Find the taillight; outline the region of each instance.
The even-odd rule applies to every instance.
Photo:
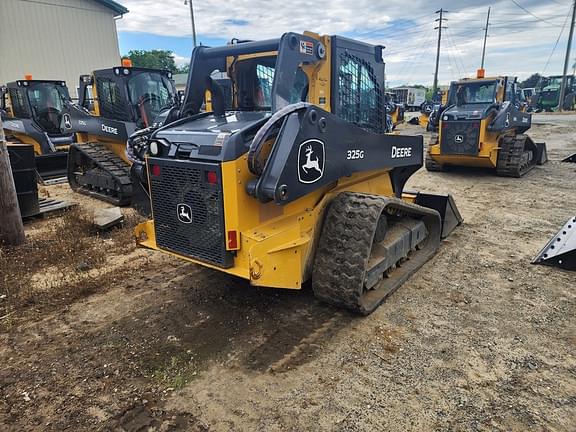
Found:
[[[208,171],[206,174],[207,178],[207,182],[210,184],[217,184],[218,182],[217,173],[214,171]]]
[[[158,165],[150,165],[150,170],[152,175],[157,177],[161,175],[161,167]]]
[[[238,240],[239,234],[237,231],[233,230],[229,230],[227,233],[227,249],[230,250],[238,250],[239,248],[239,242]]]

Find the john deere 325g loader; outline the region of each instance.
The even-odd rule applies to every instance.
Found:
[[[481,68],[477,79],[464,79],[451,84],[447,106],[441,107],[437,113],[438,130],[439,134],[429,147],[426,159],[426,168],[430,171],[442,171],[445,167],[458,166],[493,168],[497,174],[503,176],[520,177],[539,164],[547,162],[545,143],[535,143],[525,132],[531,128],[531,114],[523,111],[521,103],[516,96],[517,85],[515,77],[484,77],[484,72]]]
[[[255,286],[298,289],[309,279],[318,299],[368,315],[437,251],[441,241],[461,220],[451,196],[403,192],[407,180],[423,163],[423,137],[385,134],[382,48],[335,36],[287,33],[279,39],[231,44],[223,47],[195,47],[185,98],[172,122],[129,142],[129,146],[148,147],[147,168],[153,218],[135,229],[139,244],[249,280]],[[233,110],[225,110],[224,94],[210,77],[214,70],[226,72],[232,81]],[[213,112],[200,112],[206,89],[211,91]]]

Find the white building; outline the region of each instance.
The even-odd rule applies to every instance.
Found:
[[[125,7],[111,0],[0,0],[0,85],[23,78],[25,74],[31,74],[34,79],[65,80],[72,96],[76,97],[79,76],[97,69],[107,68],[120,64],[120,57],[116,25],[116,20],[129,11]]]

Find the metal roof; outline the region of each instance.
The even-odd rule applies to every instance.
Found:
[[[112,0],[94,0],[97,2],[111,9],[116,13],[119,15],[124,14],[130,12],[127,8],[120,4]]]

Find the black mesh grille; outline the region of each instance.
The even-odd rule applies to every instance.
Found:
[[[100,113],[103,117],[120,121],[131,121],[131,116],[130,111],[123,96],[120,88],[117,83],[110,79],[106,78],[97,78],[97,95]]]
[[[338,73],[338,98],[340,103],[339,112],[339,117],[364,129],[376,133],[383,133],[383,108],[382,90],[379,85],[371,65],[367,62],[346,51],[340,54],[340,65]]]
[[[441,153],[448,154],[477,155],[479,143],[480,120],[476,121],[442,121],[441,146]]]
[[[9,93],[12,106],[13,113],[15,117],[20,118],[30,118],[30,112],[26,98],[25,91],[20,89],[10,88]]]
[[[220,166],[218,164],[158,159],[150,158],[149,165],[152,206],[157,244],[160,248],[223,267],[230,267],[232,263],[232,256],[225,248],[225,234]],[[208,182],[208,177],[217,179],[216,185]],[[191,220],[185,217],[191,209]]]

